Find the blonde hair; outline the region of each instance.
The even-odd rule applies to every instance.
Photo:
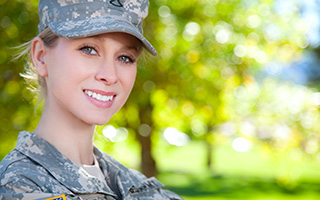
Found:
[[[27,83],[29,87],[28,88],[33,92],[37,94],[38,98],[38,103],[43,99],[46,94],[46,83],[44,79],[44,77],[39,76],[35,67],[32,60],[31,52],[31,48],[33,40],[30,41],[25,43],[15,48],[19,49],[19,51],[15,57],[14,59],[16,60],[22,58],[26,58],[26,62],[27,61],[25,66],[24,73],[20,73],[20,75],[24,78]],[[45,46],[49,47],[53,47],[56,43],[56,42],[59,37],[60,36],[55,35],[49,28],[46,28],[37,36],[42,39],[44,43]]]

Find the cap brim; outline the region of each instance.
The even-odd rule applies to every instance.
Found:
[[[76,21],[72,20],[64,22],[52,22],[48,24],[50,30],[58,36],[62,37],[73,38],[80,38],[92,36],[107,33],[116,32],[120,32],[127,33],[134,36],[139,39],[142,43],[145,49],[150,53],[155,56],[157,55],[157,52],[150,42],[138,31],[136,27],[134,27],[131,23],[119,18],[116,18],[108,16],[104,16],[102,17],[92,18],[88,20],[84,20]]]

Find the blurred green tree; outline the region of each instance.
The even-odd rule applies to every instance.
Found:
[[[282,62],[288,62],[299,58],[303,49],[308,45],[305,36],[307,30],[299,15],[299,5],[291,2],[285,12],[279,12],[276,6],[277,1],[269,0],[254,1],[244,0],[191,0],[185,1],[151,0],[149,14],[144,27],[146,37],[154,44],[160,55],[156,58],[148,57],[141,62],[135,86],[129,100],[122,110],[109,123],[119,127],[126,127],[135,134],[141,146],[141,163],[142,171],[148,176],[156,175],[157,171],[156,164],[152,154],[152,147],[165,127],[173,127],[187,133],[193,140],[203,140],[208,150],[208,166],[213,163],[211,154],[218,125],[232,119],[239,114],[234,111],[232,106],[234,91],[238,86],[256,82],[252,75],[271,60],[278,60]],[[0,82],[1,120],[0,125],[1,143],[0,156],[2,157],[14,147],[14,143],[18,130],[35,128],[37,121],[37,117],[34,113],[31,105],[32,95],[25,87],[23,81],[19,76],[23,66],[21,62],[14,63],[10,62],[12,50],[7,48],[26,42],[36,35],[37,17],[37,1],[1,0],[0,5],[0,32],[1,36],[0,49],[1,78]],[[102,134],[98,127],[98,134]]]
[[[34,37],[37,33],[37,26],[38,18],[36,10],[37,10],[37,1],[0,0],[0,37],[2,38],[0,41],[0,93],[0,135],[1,139],[0,152],[0,158],[3,158],[10,150],[14,148],[17,135],[19,130],[28,129],[35,126],[37,124],[37,120],[34,114],[34,109],[32,104],[33,100],[33,94],[27,89],[23,79],[19,75],[19,73],[23,72],[24,62],[22,61],[12,62],[12,60],[16,51],[12,48],[28,41]]]
[[[211,157],[211,152],[217,125],[227,121],[237,114],[229,106],[235,90],[240,84],[248,84],[255,81],[252,75],[272,59],[281,62],[289,62],[299,58],[307,42],[305,38],[306,29],[299,15],[299,9],[288,10],[285,14],[277,12],[275,1],[234,1],[222,0],[210,1],[202,0],[176,1],[156,0],[151,2],[150,16],[145,24],[145,30],[147,37],[151,39],[159,51],[159,58],[154,62],[147,63],[149,66],[143,68],[131,97],[130,104],[135,104],[141,120],[140,124],[148,124],[152,129],[149,135],[140,137],[147,137],[142,141],[150,148],[152,135],[160,132],[165,127],[174,127],[188,134],[191,138],[205,141],[208,148],[208,165],[212,164]],[[144,162],[142,169],[152,169],[148,172],[144,170],[145,174],[152,175],[156,171],[154,163]],[[150,149],[142,149],[142,161],[147,154],[146,160],[152,160]],[[134,130],[139,135],[137,128],[139,124],[135,124]],[[293,4],[294,8],[298,8],[298,4]]]

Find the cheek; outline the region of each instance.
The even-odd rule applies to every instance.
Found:
[[[48,86],[48,90],[68,90],[72,89],[72,90],[76,89],[74,87],[79,83],[86,73],[82,70],[79,69],[78,65],[74,62],[75,63],[57,61],[52,65],[48,66],[48,76],[46,82],[47,80]]]
[[[52,64],[49,68],[49,74],[50,72],[58,77],[63,77],[68,79],[68,77],[73,78],[82,77],[90,73],[90,69],[91,68],[87,67],[92,65],[92,63],[88,64],[79,59],[74,56],[70,55],[72,56],[62,56],[61,55],[59,59],[56,59],[51,62]],[[74,59],[71,58],[73,57]]]
[[[125,82],[124,84],[126,85],[127,89],[131,91],[132,88],[135,82],[136,76],[137,71],[136,68],[133,69],[129,71],[131,72],[127,73],[126,74],[123,78],[124,82]]]

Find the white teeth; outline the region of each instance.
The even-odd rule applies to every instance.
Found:
[[[100,100],[101,101],[102,100],[102,96],[99,94],[97,94],[96,99]]]
[[[106,102],[107,101],[111,101],[113,99],[113,95],[109,96],[107,96],[95,93],[95,92],[85,90],[85,93],[89,96],[100,101]]]

